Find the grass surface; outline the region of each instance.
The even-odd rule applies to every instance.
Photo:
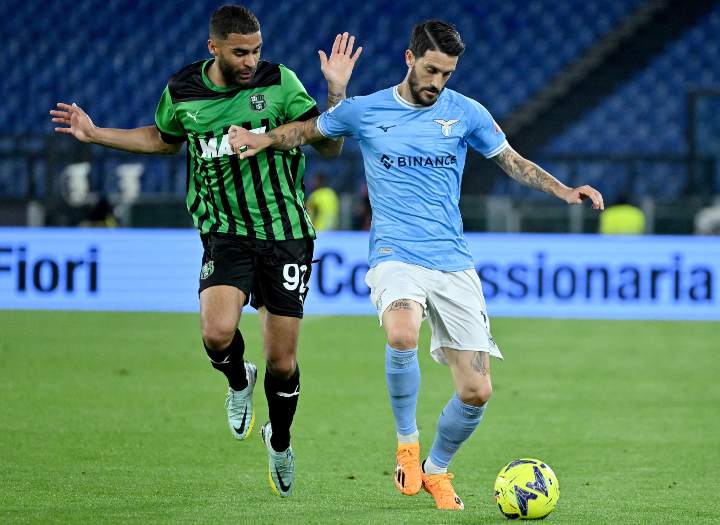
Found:
[[[233,441],[225,423],[223,378],[210,367],[200,345],[197,317],[189,315],[28,312],[0,312],[0,522],[270,523],[506,523],[493,502],[492,485],[497,471],[513,457],[539,457],[551,465],[560,479],[561,497],[557,509],[545,523],[718,523],[720,504],[716,496],[720,450],[720,324],[714,323],[620,322],[496,319],[492,330],[507,359],[493,362],[494,394],[483,424],[452,461],[456,489],[465,502],[465,512],[438,512],[425,492],[411,498],[397,495],[389,477],[394,465],[394,429],[384,382],[384,338],[373,317],[309,317],[304,321],[300,349],[302,393],[292,437],[299,472],[294,496],[284,501],[272,495],[267,484],[267,457],[257,432],[268,414],[261,385],[256,391],[257,423],[248,442]],[[418,414],[423,449],[426,453],[432,441],[435,422],[452,389],[448,369],[432,362],[426,351],[430,334],[424,329],[420,355],[423,375]],[[242,323],[249,356],[263,371],[256,318],[249,316]]]

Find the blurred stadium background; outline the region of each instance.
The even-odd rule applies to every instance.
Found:
[[[326,162],[307,148],[307,186],[311,191],[321,173],[340,198],[339,232],[320,232],[308,308],[302,330],[303,396],[293,432],[300,475],[292,502],[277,502],[264,485],[268,465],[258,439],[239,445],[228,437],[222,404],[225,385],[209,368],[199,340],[196,289],[201,247],[185,207],[185,158],[129,155],[54,135],[48,112],[57,101],[78,102],[100,127],[149,126],[167,78],[185,64],[206,57],[208,15],[223,2],[152,0],[5,0],[1,19],[0,151],[0,522],[283,523],[503,523],[490,492],[496,471],[513,457],[539,456],[555,468],[563,490],[558,509],[549,519],[559,523],[718,523],[720,504],[712,495],[720,453],[718,342],[720,338],[720,238],[695,234],[720,234],[720,2],[701,0],[499,0],[410,1],[247,0],[263,25],[263,58],[292,67],[324,110],[325,88],[316,52],[344,30],[356,34],[364,48],[348,92],[359,96],[401,81],[405,73],[403,56],[412,24],[430,17],[455,22],[468,47],[449,86],[479,100],[494,114],[514,147],[568,184],[589,183],[603,192],[607,205],[626,199],[644,211],[644,237],[598,236],[599,214],[583,206],[572,207],[514,183],[491,163],[471,153],[465,171],[461,203],[466,229],[471,235],[494,329],[507,360],[493,365],[495,396],[482,429],[464,446],[452,468],[467,509],[463,516],[434,513],[426,495],[399,499],[390,483],[392,430],[382,371],[383,340],[363,283],[367,241],[364,233],[368,212],[360,152],[350,140],[341,158]],[[418,417],[428,447],[437,415],[450,393],[447,372],[422,351],[423,387]],[[263,369],[258,323],[242,321],[249,355]],[[261,393],[257,403],[259,423],[267,416]],[[98,222],[122,228],[74,228]],[[425,349],[430,335],[424,327],[421,345]]]
[[[609,205],[624,196],[645,210],[648,233],[694,233],[697,212],[714,204],[720,189],[720,5],[715,1],[577,0],[495,0],[446,2],[439,13],[437,2],[366,2],[351,6],[325,0],[247,3],[260,18],[265,43],[263,57],[292,67],[323,109],[326,90],[315,50],[328,47],[334,34],[345,30],[356,33],[365,50],[349,87],[350,94],[366,94],[402,80],[405,69],[402,56],[413,22],[438,15],[456,23],[468,47],[449,86],[481,101],[495,116],[516,148],[567,183],[588,183],[601,189]],[[117,153],[54,136],[47,112],[57,101],[74,101],[86,109],[98,126],[131,127],[151,124],[160,93],[170,75],[187,63],[207,56],[207,20],[218,1],[177,2],[81,0],[44,3],[9,0],[5,8],[14,15],[0,21],[5,44],[0,52],[7,71],[0,88],[3,103],[0,109],[0,225],[75,225],[83,220],[101,196],[109,200],[122,227],[186,227],[191,223],[184,209],[185,163],[182,157],[143,157]],[[467,231],[596,232],[598,215],[570,207],[515,184],[491,164],[471,154],[464,178],[462,206]],[[308,186],[312,189],[314,175],[322,171],[341,198],[340,228],[363,228],[363,174],[358,147],[350,140],[340,161],[323,161],[309,150]]]

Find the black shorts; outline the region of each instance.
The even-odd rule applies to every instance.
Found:
[[[314,244],[312,239],[273,241],[250,239],[229,234],[212,233],[201,236],[204,250],[199,282],[199,293],[212,286],[223,285],[233,286],[244,292],[252,307],[256,309],[264,305],[271,314],[303,318],[303,306],[308,290]]]

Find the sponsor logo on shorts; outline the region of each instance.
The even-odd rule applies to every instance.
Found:
[[[203,265],[201,269],[200,278],[201,279],[203,280],[208,278],[214,271],[214,261],[210,260]]]
[[[382,302],[382,296],[386,290],[387,289],[383,289],[379,294],[375,304],[377,312],[381,312],[383,303]]]
[[[488,328],[489,328],[488,318],[487,316],[484,312],[480,312],[481,315],[483,319],[483,323],[487,329]]]

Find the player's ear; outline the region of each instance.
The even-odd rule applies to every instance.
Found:
[[[212,39],[208,39],[208,50],[211,55],[216,56],[217,50],[215,44]]]
[[[411,50],[407,49],[405,53],[405,57],[406,65],[411,69],[414,65],[414,56]]]

